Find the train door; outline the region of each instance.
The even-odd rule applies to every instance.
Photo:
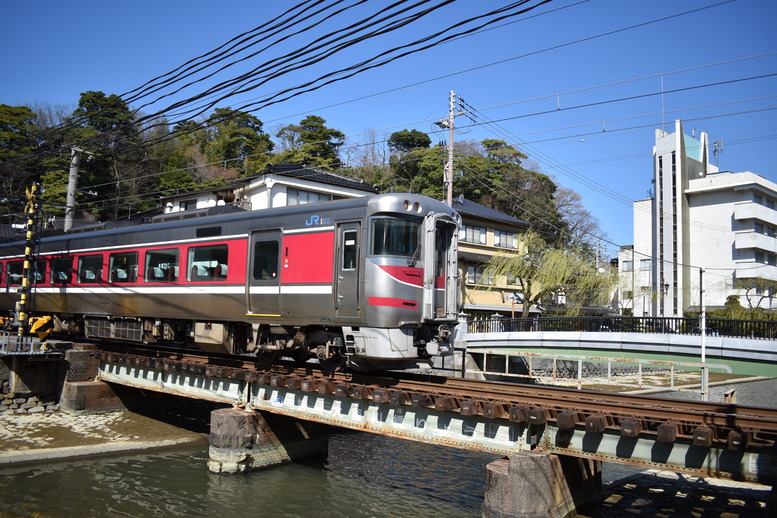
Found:
[[[429,214],[424,223],[424,245],[425,253],[424,262],[426,266],[424,270],[424,318],[428,320],[448,320],[457,318],[458,306],[458,289],[457,242],[456,227],[455,223],[436,214]]]
[[[335,304],[338,317],[359,317],[360,307],[359,281],[360,267],[360,246],[360,223],[355,221],[350,223],[342,223],[337,225],[337,247]]]
[[[282,306],[280,294],[280,278],[279,259],[281,236],[280,230],[272,230],[270,231],[259,231],[251,233],[249,251],[247,279],[248,313],[253,316],[278,317],[282,316]]]

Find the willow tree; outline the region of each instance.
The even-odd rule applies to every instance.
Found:
[[[485,275],[495,278],[494,287],[504,282],[519,286],[523,297],[522,317],[527,317],[532,306],[539,306],[542,301],[553,295],[563,294],[566,300],[566,313],[570,315],[578,314],[584,306],[603,306],[608,305],[611,289],[616,278],[605,269],[599,269],[588,260],[586,256],[575,249],[552,247],[535,231],[529,231],[522,235],[521,246],[517,252],[507,252],[496,255],[486,264]]]

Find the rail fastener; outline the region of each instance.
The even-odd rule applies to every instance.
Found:
[[[438,396],[434,398],[434,408],[439,411],[444,412],[454,411],[458,407],[458,403],[456,399],[452,397],[446,396]]]
[[[677,423],[668,422],[670,423],[661,423],[657,428],[657,441],[659,442],[672,443],[676,441],[678,432],[678,427]]]
[[[460,411],[461,415],[466,416],[472,416],[483,415],[483,411],[482,402],[477,400],[467,400],[461,402],[460,407]]]
[[[706,426],[697,426],[694,430],[692,442],[692,446],[709,447],[712,445],[713,437],[713,430]]]
[[[585,418],[585,428],[586,432],[595,434],[599,434],[603,433],[606,429],[607,425],[607,416],[603,414],[593,414],[595,415],[590,415]]]
[[[557,426],[562,429],[569,430],[574,429],[580,420],[579,416],[577,412],[570,410],[558,412],[556,419],[557,421]]]

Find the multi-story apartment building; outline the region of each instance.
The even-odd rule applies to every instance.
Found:
[[[619,255],[619,267],[622,282],[621,307],[631,307],[635,316],[683,316],[687,311],[699,311],[703,288],[704,304],[707,310],[723,306],[729,295],[751,296],[750,302],[769,308],[775,297],[760,297],[767,289],[763,281],[777,281],[777,184],[753,172],[720,171],[709,161],[707,133],[702,133],[699,139],[684,134],[682,124],[678,119],[674,133],[657,130],[654,151],[654,194],[651,198],[634,202],[634,246],[630,249],[623,247]]]

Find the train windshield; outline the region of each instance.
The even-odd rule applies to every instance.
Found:
[[[385,256],[413,257],[419,245],[419,227],[422,221],[383,217],[372,218],[371,224],[370,243],[370,255]]]

